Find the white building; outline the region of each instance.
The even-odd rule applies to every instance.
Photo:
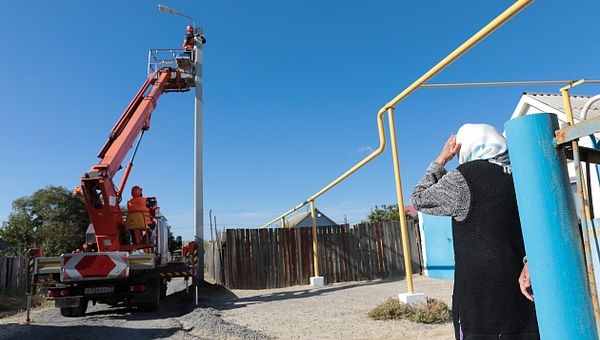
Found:
[[[524,93],[521,97],[510,119],[516,118],[526,115],[540,113],[551,113],[556,115],[561,127],[565,124],[568,124],[561,94],[528,93]],[[582,167],[584,173],[584,177],[592,189],[591,193],[590,208],[600,214],[600,185],[599,181],[600,173],[600,166],[592,163],[589,164],[589,170],[591,183],[587,180],[588,164],[584,163]],[[586,104],[590,101],[591,96],[579,95],[571,95],[570,98],[572,113],[575,124],[581,121],[582,110]],[[579,139],[579,145],[584,148],[599,148],[600,134],[586,138]],[[593,118],[600,116],[600,102],[596,102],[589,107],[585,119]],[[576,195],[575,171],[572,162],[568,162],[569,175],[573,194]],[[578,205],[578,199],[574,200]]]
[[[419,213],[419,223],[421,235],[423,255],[425,266],[424,274],[434,278],[453,279],[454,264],[451,225],[451,219],[447,217],[438,217],[426,215]],[[567,120],[561,94],[539,93],[523,93],[517,105],[510,118],[511,119],[526,115],[540,113],[551,113],[557,115],[560,125],[567,124]],[[600,216],[600,165],[583,163],[582,166],[584,177],[591,187],[590,204],[592,215]],[[574,121],[576,124],[581,121],[582,110],[593,96],[579,95],[571,95],[570,99]],[[585,148],[600,148],[600,134],[586,138],[581,138],[579,144],[585,157]],[[600,116],[600,102],[596,102],[590,106],[585,119],[593,118]],[[568,165],[572,191],[576,196],[575,172],[571,160]],[[596,263],[598,250],[594,250]],[[600,264],[595,263],[595,268],[600,268]],[[596,270],[596,274],[600,276],[600,270]],[[591,242],[598,245],[600,241]],[[576,198],[575,203],[579,204]],[[589,176],[584,175],[589,172]],[[595,162],[600,163],[599,159]]]

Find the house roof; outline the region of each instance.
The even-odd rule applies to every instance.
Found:
[[[541,112],[553,113],[557,114],[564,115],[565,111],[561,94],[553,93],[530,93],[524,92],[511,118],[515,118],[524,115],[528,113]],[[570,95],[573,117],[576,120],[581,120],[582,111],[584,107],[592,97],[585,95]],[[587,113],[587,118],[591,118],[600,116],[600,101],[595,101],[590,107]]]
[[[10,250],[11,248],[9,244],[4,241],[5,240],[0,239],[0,250]]]
[[[310,216],[310,211],[306,211],[308,212],[303,212],[292,217],[286,220],[286,227],[288,227],[292,228],[299,224],[300,222],[309,216]]]
[[[404,211],[405,209],[405,212],[409,214],[409,215],[413,217],[417,217],[418,213],[418,211],[411,205],[406,205]]]
[[[307,212],[300,213],[286,220],[286,223],[285,227],[290,228],[294,228],[299,226],[304,220],[311,219],[311,215],[310,211],[305,211]],[[315,208],[315,212],[317,216],[316,220],[317,222],[317,226],[330,225],[338,225],[336,223],[324,214]],[[312,226],[312,220],[311,223]]]

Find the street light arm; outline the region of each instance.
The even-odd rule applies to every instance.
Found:
[[[195,22],[193,18],[184,14],[178,12],[166,6],[160,4],[158,5],[159,11],[161,11],[169,14],[173,14],[181,16],[186,18],[192,21],[192,25],[194,28],[196,27]]]
[[[160,4],[159,3],[158,7],[160,11],[170,14],[175,14],[178,13],[174,10],[170,8]]]

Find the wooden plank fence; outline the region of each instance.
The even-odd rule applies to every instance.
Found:
[[[224,282],[224,263],[223,259],[222,246],[222,242],[213,241],[211,242],[205,242],[204,264],[206,268],[206,270],[214,280],[215,282],[222,283]]]
[[[205,261],[207,269],[216,282],[232,289],[265,289],[308,284],[310,276],[314,276],[312,249],[312,228],[304,228],[284,229],[275,229],[228,229],[225,233],[224,242],[211,242],[206,246]],[[399,222],[387,222],[382,224],[360,224],[352,227],[346,226],[337,226],[319,227],[317,231],[319,275],[324,277],[327,283],[380,279],[405,275]],[[408,226],[411,252],[411,261],[413,273],[421,273],[421,252],[417,226],[410,221]]]
[[[0,293],[9,291],[12,292],[25,292],[27,287],[26,281],[27,277],[27,258],[17,258],[1,257],[0,255]]]

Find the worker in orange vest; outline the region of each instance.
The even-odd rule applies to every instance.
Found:
[[[143,231],[147,234],[147,227],[152,224],[152,219],[150,215],[150,210],[147,205],[147,198],[143,196],[142,188],[138,186],[134,186],[131,190],[132,198],[128,201],[127,206],[128,214],[127,212],[126,228],[132,232],[133,242],[138,244],[141,240],[141,232]]]
[[[192,50],[194,46],[194,37],[195,39],[194,33],[194,29],[192,25],[188,25],[186,28],[186,33],[184,38],[183,47],[184,49],[188,50]]]
[[[133,186],[131,192],[132,198],[128,202],[128,213],[135,212],[140,212],[144,213],[146,224],[151,224],[152,222],[150,215],[150,211],[147,205],[147,201],[146,197],[143,197],[143,193],[142,188],[138,186]]]
[[[187,50],[187,53],[190,53],[194,46],[195,42],[195,38],[198,37],[201,44],[205,44],[206,43],[206,39],[202,32],[202,29],[199,28],[199,33],[194,33],[194,28],[191,24],[186,27],[186,33],[184,39],[183,45],[182,47]]]

